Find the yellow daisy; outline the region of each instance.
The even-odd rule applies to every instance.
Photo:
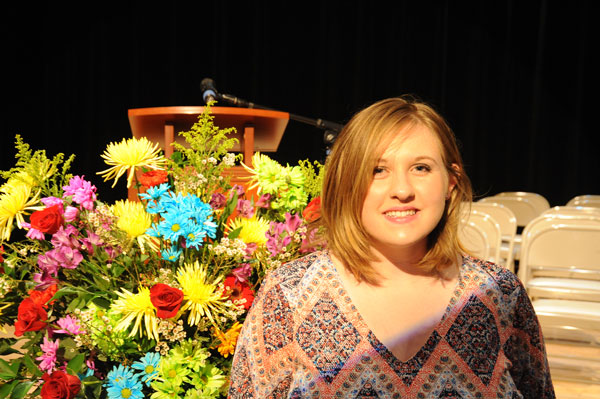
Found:
[[[21,180],[12,179],[3,186],[0,195],[0,241],[9,240],[13,227],[13,223],[16,219],[18,228],[22,228],[22,224],[25,222],[24,215],[31,211],[43,209],[43,206],[37,206],[40,193],[38,189],[32,196],[32,187]]]
[[[215,332],[215,336],[219,339],[220,343],[217,347],[218,352],[224,357],[226,358],[234,353],[237,342],[238,337],[240,333],[242,326],[239,322],[235,322],[229,330],[224,333],[217,329]]]
[[[116,331],[124,331],[130,328],[133,323],[133,328],[128,336],[135,336],[139,329],[140,337],[145,332],[148,337],[158,341],[158,319],[156,315],[156,310],[151,301],[149,288],[145,287],[140,287],[139,292],[134,294],[125,289],[122,289],[123,292],[116,292],[120,298],[111,305],[111,309],[123,315],[123,319],[116,326]],[[142,319],[144,323],[144,328],[142,328]]]
[[[238,238],[242,240],[247,244],[255,243],[259,246],[266,244],[267,240],[266,234],[269,230],[270,222],[255,215],[251,218],[246,218],[238,217],[231,221],[228,227],[232,230],[234,230],[240,227],[242,228],[238,236]]]
[[[215,326],[217,326],[219,317],[229,312],[237,310],[232,302],[222,295],[222,289],[219,284],[223,276],[220,276],[213,281],[207,281],[207,275],[206,268],[196,260],[194,263],[189,263],[178,269],[177,279],[182,289],[184,296],[184,303],[180,310],[183,312],[189,310],[188,321],[188,325],[197,325],[204,316]]]
[[[114,215],[118,217],[117,227],[126,232],[131,239],[137,239],[137,240],[143,252],[146,246],[154,250],[158,250],[158,245],[146,232],[152,225],[151,215],[146,212],[144,205],[140,202],[134,202],[127,200],[118,200],[112,207]]]
[[[163,170],[167,160],[161,155],[158,143],[152,143],[144,137],[139,139],[135,138],[123,139],[122,143],[110,143],[102,156],[107,164],[113,167],[96,174],[102,175],[106,181],[114,178],[113,188],[118,180],[124,173],[128,171],[127,188],[130,187],[134,176],[136,168],[143,167],[157,170]]]

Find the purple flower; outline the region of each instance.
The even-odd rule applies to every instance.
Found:
[[[102,240],[100,236],[89,230],[87,232],[87,238],[83,238],[81,241],[82,245],[86,247],[87,250],[90,254],[94,252],[94,246],[99,247],[104,245],[104,241]]]
[[[247,282],[252,272],[252,268],[250,264],[246,263],[245,263],[241,265],[243,266],[237,268],[232,271],[232,273],[236,278],[236,282],[238,282],[241,284]]]
[[[266,208],[266,209],[270,208],[270,204],[272,196],[272,195],[268,193],[260,196],[256,204],[257,207]]]
[[[277,222],[271,222],[270,226],[270,230],[266,234],[267,238],[266,249],[270,252],[272,256],[276,256],[291,242],[292,238],[289,234],[282,238],[282,235],[287,229],[286,224]],[[287,213],[286,218],[287,220]]]
[[[240,199],[237,204],[236,209],[240,214],[242,217],[247,218],[251,218],[254,214],[255,210],[253,206],[252,205],[251,201],[247,200]]]
[[[83,259],[82,254],[76,249],[70,247],[66,247],[62,247],[56,248],[52,251],[56,252],[53,255],[59,263],[61,267],[66,268],[72,269],[76,268]]]
[[[235,184],[231,189],[230,191],[229,198],[231,199],[236,192],[239,199],[241,197],[244,195],[245,191],[244,187],[240,185]]]
[[[209,202],[210,206],[214,209],[221,209],[225,206],[226,202],[226,198],[223,194],[219,193],[213,193]]]
[[[81,334],[85,332],[81,327],[77,319],[69,315],[65,316],[65,317],[58,320],[57,323],[60,329],[53,331],[56,333],[61,333],[65,334],[76,335]]]
[[[59,341],[58,339],[54,341],[50,340],[45,336],[43,342],[40,346],[43,352],[42,356],[36,358],[36,360],[40,360],[41,362],[39,366],[40,370],[44,371],[49,372],[54,370],[56,366],[56,353],[59,347]]]
[[[301,225],[302,221],[301,219],[297,214],[291,215],[287,212],[286,211],[285,218],[285,226],[286,230],[290,235],[294,234],[300,225]]]
[[[55,256],[55,250],[51,250],[43,254],[38,256],[38,260],[37,263],[39,268],[42,272],[44,274],[55,277],[57,276],[58,268],[60,265],[58,261]]]
[[[56,284],[57,284],[57,280],[53,278],[47,270],[43,270],[39,273],[35,273],[33,277],[33,281],[37,284],[35,288],[38,289],[45,289],[50,286]]]
[[[80,205],[85,209],[92,210],[94,206],[94,202],[96,199],[96,187],[89,182],[83,179],[84,178],[79,176],[75,176],[69,181],[69,185],[63,187],[64,191],[64,196],[72,196],[74,202]]]
[[[81,246],[77,238],[72,236],[80,234],[79,232],[75,227],[71,225],[67,225],[65,229],[62,225],[59,229],[52,237],[51,242],[55,247],[60,247],[62,246],[74,248],[80,248]]]

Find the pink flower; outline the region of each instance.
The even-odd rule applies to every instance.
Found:
[[[252,268],[250,264],[246,263],[239,267],[237,268],[232,271],[233,276],[237,277],[236,278],[236,283],[243,283],[247,282],[252,272]]]
[[[79,176],[75,176],[69,181],[69,185],[63,187],[64,191],[64,196],[72,196],[74,202],[80,205],[85,209],[92,210],[94,206],[94,202],[96,199],[96,187],[89,182],[83,179],[84,178]]]
[[[71,206],[67,206],[64,212],[64,218],[66,222],[71,222],[77,219],[80,210],[75,207]]]
[[[272,196],[272,195],[267,193],[260,196],[256,204],[257,207],[266,208],[266,209],[270,208],[270,203]]]
[[[60,247],[53,250],[54,254],[53,255],[58,262],[61,267],[66,268],[72,269],[76,268],[83,259],[82,254],[76,249],[68,247]]]
[[[79,231],[75,227],[68,224],[66,228],[60,227],[58,231],[52,236],[51,243],[56,247],[63,247],[80,248],[81,246],[78,240],[74,236],[79,234]]]
[[[40,370],[44,371],[49,372],[53,371],[56,367],[56,353],[59,347],[59,340],[54,341],[50,340],[45,336],[44,341],[40,346],[43,352],[42,356],[36,358],[36,360],[40,360],[41,362],[39,366]]]
[[[251,218],[254,214],[255,210],[253,206],[252,205],[251,201],[247,200],[240,199],[237,204],[236,209],[240,214],[242,217],[247,218]]]
[[[234,194],[237,193],[238,198],[242,197],[245,193],[245,190],[243,186],[235,184],[231,189],[230,192],[229,197],[230,199],[233,198]]]
[[[59,205],[59,209],[63,212],[64,212],[64,204],[62,199],[55,197],[45,197],[40,200],[46,207],[50,207],[55,205]]]
[[[55,250],[50,250],[43,254],[38,256],[37,264],[41,271],[46,274],[56,277],[58,271],[58,267],[60,266],[59,262],[55,256]]]
[[[88,237],[81,240],[82,243],[86,248],[89,254],[94,252],[94,246],[97,247],[104,245],[104,241],[102,240],[100,236],[89,230],[87,231]]]
[[[286,211],[285,218],[285,226],[286,230],[290,235],[294,234],[302,222],[301,218],[299,218],[297,214],[291,215],[287,212]]]
[[[209,202],[210,206],[214,209],[223,209],[226,203],[226,197],[221,193],[213,193]]]
[[[25,222],[21,224],[23,228],[29,229],[26,235],[27,238],[34,239],[42,240],[46,239],[44,233],[32,227],[30,223]]]
[[[79,324],[78,319],[75,318],[69,315],[62,318],[57,321],[58,326],[62,329],[55,330],[54,333],[61,333],[65,334],[76,335],[84,333],[84,331]]]

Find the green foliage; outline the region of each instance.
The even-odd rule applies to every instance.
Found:
[[[320,162],[316,161],[311,162],[310,160],[300,160],[299,165],[305,177],[304,189],[310,198],[314,198],[320,194],[324,175],[324,167]]]
[[[169,163],[174,178],[177,191],[193,193],[206,202],[210,201],[210,196],[215,192],[224,191],[229,185],[229,177],[224,175],[224,171],[241,159],[242,155],[234,156],[229,152],[239,140],[228,136],[235,132],[235,128],[221,129],[213,124],[214,116],[210,114],[211,102],[204,109],[203,114],[199,115],[198,120],[189,131],[179,133],[185,140],[188,145],[184,146],[176,142],[173,144],[175,151]]]
[[[16,161],[14,167],[7,171],[0,171],[0,175],[3,179],[8,180],[12,178],[40,188],[42,196],[60,196],[60,191],[63,186],[67,184],[72,175],[68,173],[75,156],[73,155],[66,159],[63,153],[56,154],[52,159],[48,158],[45,150],[38,150],[33,153],[28,143],[24,142],[20,135],[15,135],[15,147],[17,151],[15,155]]]

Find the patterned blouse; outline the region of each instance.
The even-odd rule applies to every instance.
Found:
[[[516,275],[499,266],[464,256],[457,287],[443,317],[418,353],[406,362],[400,361],[383,345],[367,326],[346,292],[326,250],[309,255],[278,268],[265,279],[248,315],[238,342],[232,369],[229,398],[454,398],[523,398],[542,399],[555,397],[538,321],[526,292]]]

